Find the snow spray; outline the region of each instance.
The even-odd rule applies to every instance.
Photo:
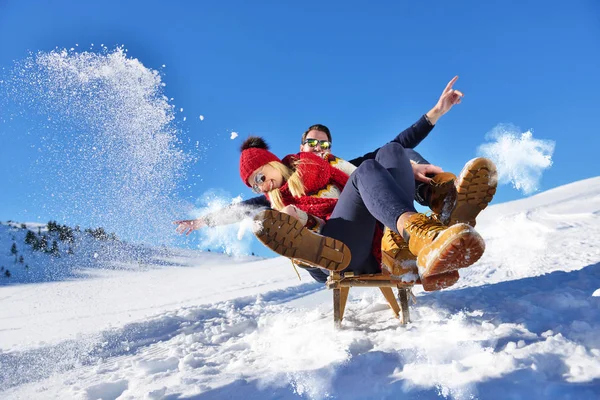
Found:
[[[500,124],[490,131],[485,137],[491,142],[483,144],[478,148],[478,154],[491,159],[497,166],[499,184],[511,183],[514,188],[527,195],[531,194],[538,190],[543,172],[552,166],[552,157],[556,142],[548,140],[535,139],[531,130],[523,132],[517,127],[509,124]]]
[[[172,222],[181,208],[175,192],[192,158],[181,149],[178,129],[174,121],[174,107],[163,92],[165,86],[158,71],[147,68],[139,60],[127,57],[127,50],[120,48],[112,50],[103,47],[98,51],[58,50],[36,53],[17,63],[9,78],[2,83],[11,102],[20,110],[21,118],[28,120],[21,134],[35,136],[37,151],[36,160],[28,178],[34,180],[30,184],[42,191],[33,201],[40,202],[47,215],[64,223],[85,223],[92,227],[102,227],[122,238],[138,241],[157,243],[174,234]]]

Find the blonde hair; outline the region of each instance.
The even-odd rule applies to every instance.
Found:
[[[306,194],[300,171],[297,168],[299,162],[294,163],[292,166],[294,169],[288,167],[280,162],[272,161],[267,164],[281,173],[284,181],[288,182],[288,187],[293,197],[300,197]],[[282,200],[280,189],[276,188],[268,192],[269,197],[273,208],[277,210],[282,210],[285,206]]]

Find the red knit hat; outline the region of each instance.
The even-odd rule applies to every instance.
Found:
[[[240,166],[240,175],[242,180],[247,186],[252,187],[248,183],[248,179],[254,171],[270,162],[274,161],[281,162],[279,158],[269,151],[268,152],[269,147],[262,137],[251,136],[241,145]]]

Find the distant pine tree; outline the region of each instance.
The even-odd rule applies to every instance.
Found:
[[[57,241],[55,240],[53,240],[51,249],[49,251],[51,255],[55,256],[59,256],[59,252],[60,252]]]
[[[42,235],[39,241],[39,250],[47,252],[49,251],[48,248],[48,236],[46,235]]]
[[[10,252],[11,250],[11,254],[16,255],[18,251],[17,250],[16,243],[13,242],[12,246]]]
[[[34,232],[30,230],[28,230],[25,239],[25,243],[31,245],[37,240],[36,236]]]
[[[74,238],[73,230],[69,227],[65,225],[61,225],[63,226],[59,226],[58,230],[59,234],[59,240],[64,241],[71,243],[73,242]]]
[[[4,277],[10,278],[11,276],[11,274],[9,270],[7,269],[4,274],[6,276]]]
[[[56,221],[49,221],[47,224],[47,228],[48,232],[58,231],[59,226],[58,225]]]
[[[31,243],[31,246],[34,251],[38,251],[43,250],[42,247],[41,241],[34,233],[34,236]]]
[[[22,229],[27,229],[27,227],[25,223],[22,223],[21,226]]]
[[[24,262],[24,258],[22,254],[19,258],[19,263],[23,264]]]

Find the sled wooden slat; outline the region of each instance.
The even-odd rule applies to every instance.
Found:
[[[354,286],[363,287],[379,287],[396,318],[400,318],[400,323],[404,325],[410,322],[410,314],[408,301],[410,290],[416,282],[407,282],[395,279],[389,275],[381,274],[355,275],[351,273],[342,274],[338,272],[332,272],[327,280],[326,285],[328,288],[333,290],[334,323],[337,327],[341,326],[350,287]],[[393,288],[398,288],[398,296],[399,304],[393,293]]]

